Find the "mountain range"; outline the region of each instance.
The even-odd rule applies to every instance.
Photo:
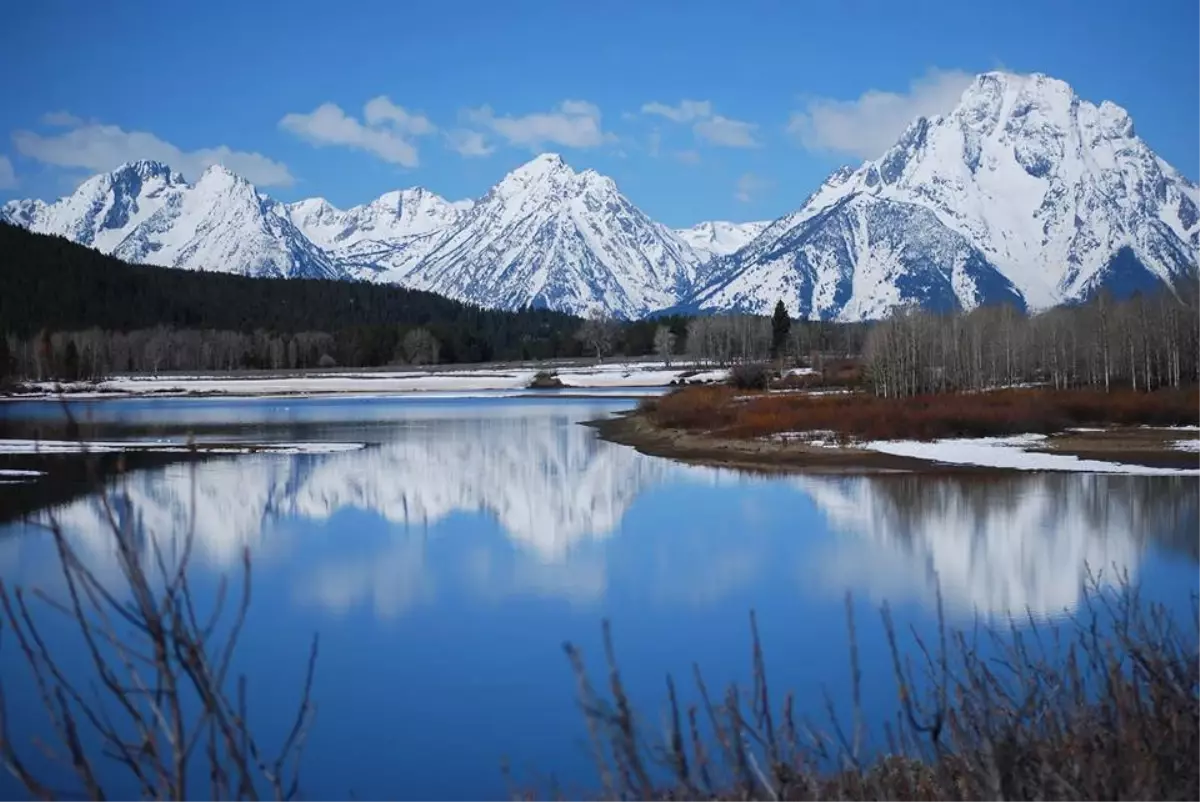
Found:
[[[57,234],[132,262],[273,277],[315,277],[395,283],[494,308],[547,307],[576,314],[603,312],[630,319],[663,310],[769,312],[780,299],[795,317],[850,320],[877,318],[902,304],[949,311],[1004,301],[1032,311],[1081,300],[1105,286],[1121,296],[1196,272],[1200,227],[1197,186],[1160,158],[1136,135],[1128,113],[1106,100],[1098,106],[1078,98],[1068,84],[1046,76],[990,72],[977,77],[948,115],[918,118],[880,158],[834,172],[796,211],[770,223],[706,222],[677,231],[653,220],[626,198],[611,179],[592,170],[576,172],[556,154],[542,154],[510,173],[478,200],[450,202],[421,187],[388,193],[365,205],[341,211],[320,198],[280,204],[221,166],[210,167],[192,183],[160,162],[137,161],[85,181],[73,194],[56,202],[12,201],[0,208],[0,218],[40,233]]]

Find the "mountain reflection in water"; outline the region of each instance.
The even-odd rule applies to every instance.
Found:
[[[1198,486],[1193,478],[1063,474],[753,478],[719,470],[681,466],[599,441],[580,421],[607,413],[611,404],[451,404],[403,417],[371,430],[372,442],[359,451],[299,456],[251,455],[137,471],[119,484],[144,530],[160,536],[194,530],[198,557],[211,568],[230,569],[245,545],[259,562],[285,561],[305,546],[287,533],[300,522],[327,524],[347,509],[368,513],[387,523],[387,537],[357,538],[353,530],[335,527],[343,546],[321,548],[321,560],[303,559],[297,599],[341,611],[364,602],[390,617],[455,587],[484,598],[519,592],[583,602],[605,596],[614,560],[625,549],[643,549],[636,567],[623,568],[657,589],[656,599],[717,601],[733,589],[757,582],[769,561],[795,561],[795,583],[841,595],[847,588],[875,600],[904,596],[930,604],[938,581],[951,611],[1052,615],[1076,605],[1089,568],[1110,582],[1116,570],[1136,575],[1142,552],[1151,544],[1173,550],[1180,558],[1195,562]],[[53,514],[96,558],[115,571],[102,500],[92,495],[53,509]],[[455,543],[453,560],[429,561],[429,542],[447,535],[443,523],[462,515],[492,519],[513,548],[508,556],[475,541]],[[681,499],[655,526],[698,534],[652,545],[642,533],[622,530],[631,505],[670,488]],[[686,499],[715,495],[742,509],[740,524],[696,517]],[[747,503],[755,488],[774,490],[771,505]],[[9,537],[0,552],[22,547]]]

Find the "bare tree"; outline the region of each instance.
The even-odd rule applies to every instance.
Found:
[[[617,323],[606,310],[595,310],[585,319],[576,336],[584,345],[586,349],[594,353],[598,361],[611,352],[615,342],[617,330]]]
[[[405,361],[414,365],[428,365],[437,364],[440,353],[440,345],[436,338],[425,328],[415,328],[406,333],[401,343],[399,356]]]
[[[666,366],[670,366],[674,352],[676,338],[674,334],[668,327],[660,325],[655,331],[654,340],[654,348],[655,354],[663,360]]]

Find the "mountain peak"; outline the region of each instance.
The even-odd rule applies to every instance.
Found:
[[[341,212],[326,199],[318,196],[300,200],[286,205],[289,209],[307,212]]]
[[[620,317],[636,317],[671,305],[693,281],[702,257],[675,233],[650,219],[619,192],[612,180],[590,169],[577,173],[556,154],[546,152],[512,171],[476,203],[471,211],[415,265],[404,279],[414,286],[473,303],[515,310],[533,305],[581,315],[600,308]]]
[[[576,174],[558,153],[542,153],[512,171],[508,177],[513,177],[525,179],[536,179],[545,176],[563,175],[572,176]]]
[[[219,180],[231,183],[249,183],[246,179],[235,173],[221,163],[217,163],[209,166],[203,171],[196,184],[198,184],[207,180]]]
[[[545,165],[549,167],[557,168],[566,166],[566,163],[560,154],[555,152],[545,152],[538,155],[529,161],[526,165]]]
[[[1010,302],[1035,310],[1084,299],[1102,285],[1127,293],[1196,270],[1196,244],[1200,230],[1196,188],[1137,139],[1128,113],[1110,101],[1096,104],[1080,99],[1068,83],[1040,73],[988,72],[976,77],[949,115],[916,118],[886,152],[850,174],[835,172],[802,206],[730,258],[725,269],[693,296],[700,308],[739,308],[767,313],[781,294],[800,314],[847,319],[884,315],[907,293],[910,300],[932,307],[971,309],[983,303]]]
[[[557,197],[567,193],[578,175],[564,161],[561,156],[555,153],[544,153],[539,155],[508,173],[488,194],[495,197],[512,199],[521,198],[543,198],[548,196]]]
[[[175,175],[169,166],[162,162],[154,160],[134,160],[125,163],[116,168],[112,173],[134,173],[144,180],[154,177],[171,177]]]
[[[770,225],[767,221],[736,223],[728,221],[706,221],[684,229],[677,229],[674,233],[704,259],[708,260],[735,252],[746,245]]]
[[[996,70],[978,74],[964,93],[964,97],[981,90],[988,91],[994,87],[1016,91],[1039,92],[1069,96],[1074,96],[1074,90],[1067,82],[1039,72],[1024,73]]]

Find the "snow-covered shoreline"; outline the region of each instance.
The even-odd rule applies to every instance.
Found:
[[[1085,459],[1069,454],[1055,453],[1037,450],[1047,442],[1046,434],[1026,434],[1006,437],[944,439],[932,441],[874,441],[861,444],[862,448],[890,455],[920,459],[938,463],[1026,471],[1065,471],[1087,473],[1111,473],[1145,475],[1179,475],[1200,476],[1200,468],[1164,468],[1105,460]],[[1175,448],[1181,450],[1195,450],[1194,441],[1177,441]]]
[[[247,375],[122,376],[100,381],[63,384],[51,382],[31,383],[26,386],[29,391],[6,397],[10,399],[36,399],[62,396],[69,398],[112,398],[138,396],[217,395],[233,397],[340,395],[459,397],[463,394],[504,392],[545,395],[545,391],[531,390],[529,386],[537,374],[544,370],[554,373],[566,391],[601,391],[628,390],[637,395],[665,388],[695,372],[691,367],[648,363],[616,363],[587,366],[494,368],[318,373],[269,376]],[[728,375],[726,370],[707,370],[687,379],[693,381],[721,381]],[[558,390],[559,395],[571,395]]]

